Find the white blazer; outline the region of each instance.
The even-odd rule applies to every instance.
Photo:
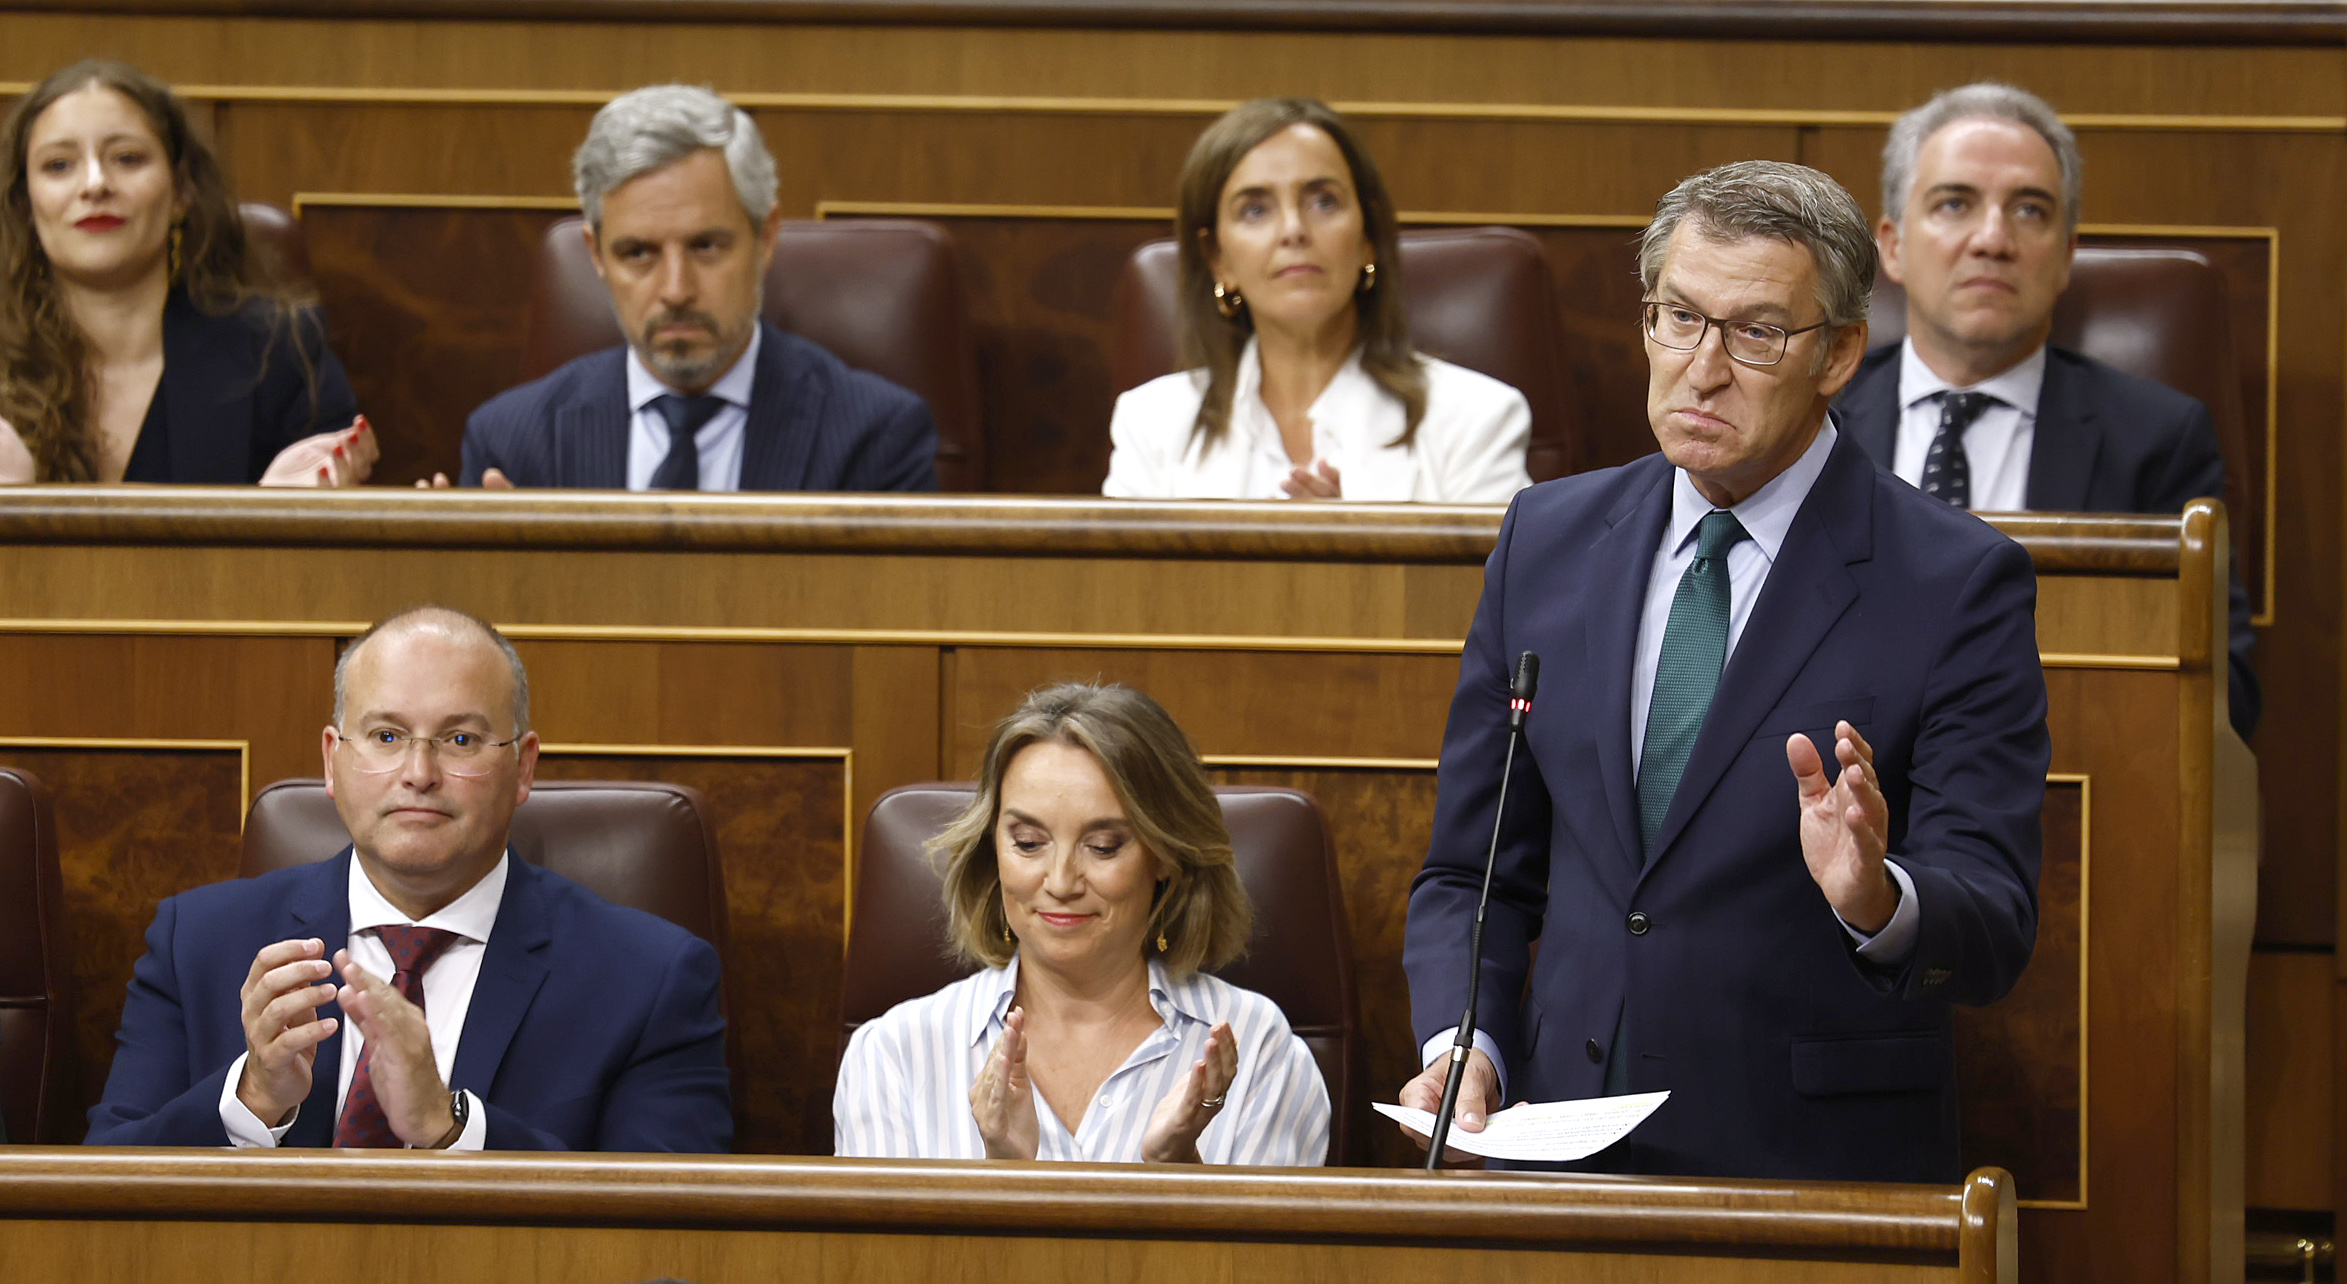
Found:
[[[1428,390],[1426,409],[1411,447],[1392,446],[1405,427],[1405,409],[1361,368],[1357,349],[1310,408],[1315,458],[1335,465],[1345,500],[1504,503],[1530,483],[1525,461],[1530,429],[1529,405],[1518,390],[1489,376],[1422,355]],[[1193,430],[1208,378],[1203,368],[1164,376],[1121,394],[1111,419],[1112,456],[1103,495],[1120,498],[1285,499],[1281,484],[1294,468],[1274,419],[1260,397],[1261,371],[1257,342],[1250,338],[1238,365],[1227,434],[1209,451]]]

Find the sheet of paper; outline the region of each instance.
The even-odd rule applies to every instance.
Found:
[[[1519,1105],[1491,1114],[1482,1132],[1467,1132],[1454,1125],[1448,1133],[1447,1148],[1496,1159],[1545,1162],[1565,1162],[1585,1158],[1624,1138],[1670,1096],[1668,1091],[1580,1100]],[[1433,1113],[1392,1104],[1373,1103],[1377,1111],[1421,1133],[1432,1134]]]

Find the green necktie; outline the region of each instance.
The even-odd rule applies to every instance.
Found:
[[[1668,618],[1651,697],[1637,785],[1643,845],[1648,861],[1716,689],[1726,658],[1731,600],[1727,554],[1749,535],[1729,511],[1715,509],[1700,520],[1696,535],[1696,555],[1679,580]]]

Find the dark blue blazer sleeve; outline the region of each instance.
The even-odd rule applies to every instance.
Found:
[[[195,1051],[188,1046],[176,958],[178,903],[175,898],[163,901],[147,934],[147,951],[135,966],[119,1031],[115,1057],[102,1100],[91,1112],[86,1145],[133,1145],[225,1146],[229,1142],[219,1114],[219,1101],[233,1053],[207,1069],[195,1066]]]
[[[1455,1025],[1465,1009],[1469,939],[1499,798],[1500,777],[1509,737],[1508,706],[1514,663],[1503,623],[1508,560],[1523,503],[1512,503],[1486,568],[1485,587],[1462,654],[1460,679],[1448,717],[1438,772],[1438,790],[1432,840],[1424,865],[1413,883],[1407,915],[1404,956],[1416,1036],[1422,1042]],[[1540,933],[1546,904],[1549,867],[1550,795],[1528,752],[1516,758],[1485,928],[1477,1023],[1512,1061],[1520,1048],[1519,1003],[1530,967],[1530,944]]]
[[[1932,662],[1910,764],[1898,788],[1889,851],[1915,882],[1919,914],[1917,946],[1891,982],[1903,996],[1985,1004],[2003,997],[2017,981],[2035,946],[2044,777],[2050,761],[2045,689],[2036,638],[2034,569],[2024,548],[2001,539],[1975,567],[1950,615],[1958,624]]]

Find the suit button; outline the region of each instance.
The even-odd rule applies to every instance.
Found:
[[[1642,936],[1648,933],[1652,924],[1648,915],[1642,911],[1635,911],[1629,914],[1627,921],[1627,926],[1630,933],[1635,936]]]
[[[1604,1056],[1603,1047],[1594,1039],[1589,1039],[1586,1044],[1586,1053],[1590,1061],[1594,1063],[1602,1063]]]

